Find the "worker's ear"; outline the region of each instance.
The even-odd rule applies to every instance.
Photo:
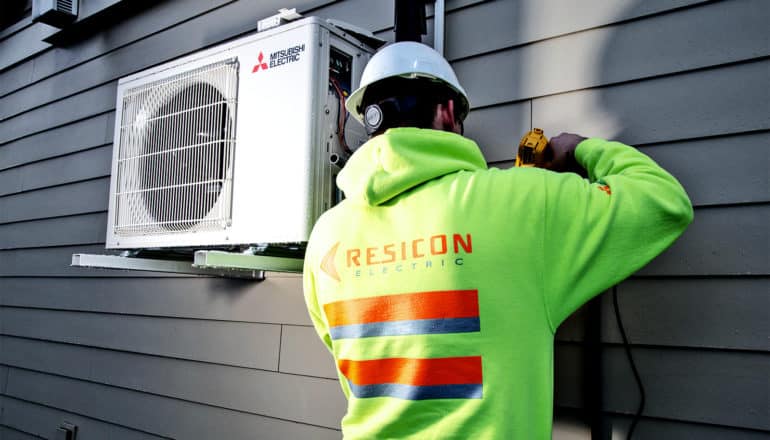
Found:
[[[458,122],[455,116],[454,100],[450,99],[445,102],[437,104],[434,117],[433,128],[435,129],[462,134],[462,124]]]

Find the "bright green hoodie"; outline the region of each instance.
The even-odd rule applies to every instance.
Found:
[[[579,306],[640,268],[669,246],[692,220],[692,205],[678,182],[646,156],[623,144],[596,139],[583,140],[576,150],[576,158],[589,172],[590,182],[573,173],[556,173],[536,168],[488,169],[476,143],[453,133],[400,127],[372,139],[353,155],[337,180],[347,199],[323,215],[315,227],[308,245],[304,276],[306,302],[315,328],[334,356],[349,409],[341,422],[345,439],[550,439],[552,420],[554,331]]]

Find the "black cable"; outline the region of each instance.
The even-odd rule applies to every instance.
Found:
[[[645,392],[642,381],[634,360],[631,349],[622,321],[619,309],[617,291],[617,287],[615,286],[612,291],[614,310],[617,323],[620,331],[624,346],[625,351],[635,378],[640,394],[640,400],[639,405],[628,431],[626,439],[630,440],[643,412],[646,400]]]

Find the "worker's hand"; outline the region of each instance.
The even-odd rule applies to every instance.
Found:
[[[568,133],[562,133],[550,139],[549,146],[546,150],[546,156],[543,168],[558,172],[573,172],[587,178],[587,171],[575,160],[575,150],[578,144],[587,138],[576,134]]]

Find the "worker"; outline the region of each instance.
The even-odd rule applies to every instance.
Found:
[[[691,203],[678,181],[638,150],[619,143],[565,133],[550,140],[553,157],[544,168],[489,169],[476,143],[462,136],[463,122],[470,109],[468,97],[448,62],[430,47],[415,42],[400,42],[382,48],[365,67],[360,86],[346,101],[347,110],[371,133],[371,138],[354,153],[336,180],[347,198],[320,218],[309,239],[304,266],[304,295],[315,330],[332,353],[348,408],[341,425],[345,439],[550,439],[552,426],[554,335],[559,325],[582,304],[635,272],[673,243],[693,218]]]

